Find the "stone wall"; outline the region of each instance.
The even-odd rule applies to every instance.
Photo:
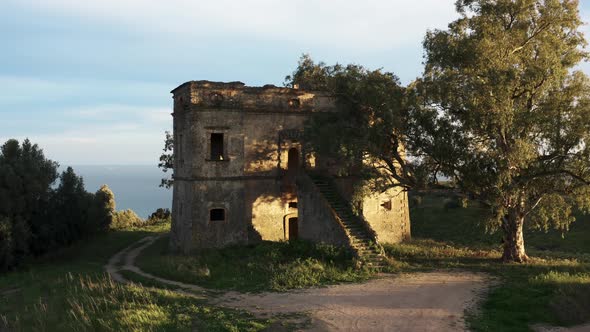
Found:
[[[298,179],[299,189],[298,196],[300,204],[299,206],[300,224],[300,234],[301,238],[315,242],[325,243],[342,246],[349,245],[349,240],[345,232],[331,212],[331,208],[320,192],[315,187],[309,178],[303,174]]]
[[[398,188],[394,188],[380,194],[368,195],[363,198],[362,209],[363,217],[369,224],[376,234],[378,242],[383,243],[397,243],[410,238],[410,225],[407,193]]]

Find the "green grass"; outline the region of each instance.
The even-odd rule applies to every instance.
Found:
[[[55,280],[54,285],[59,288],[38,299],[34,304],[25,308],[19,317],[12,320],[12,328],[19,330],[64,331],[188,331],[193,329],[211,331],[257,331],[263,329],[269,322],[253,320],[251,316],[242,312],[211,307],[189,297],[165,290],[147,288],[137,285],[123,285],[113,282],[108,276],[92,277],[68,274],[63,279]]]
[[[469,314],[468,322],[474,331],[529,331],[532,324],[541,323],[569,326],[590,321],[590,218],[581,215],[564,238],[561,233],[552,231],[545,233],[528,230],[525,237],[528,252],[532,259],[528,264],[504,264],[500,262],[501,252],[500,234],[486,234],[484,223],[487,211],[474,204],[466,209],[445,209],[443,197],[426,196],[422,205],[411,211],[413,240],[399,245],[386,246],[386,253],[404,263],[403,268],[409,271],[417,271],[450,268],[486,272],[498,279],[498,285],[492,288],[487,297],[481,304],[480,310]]]
[[[120,270],[119,273],[122,277],[129,281],[145,287],[151,288],[155,288],[169,290],[179,290],[183,291],[183,289],[177,286],[162,283],[156,280],[142,276],[132,271],[126,270]]]
[[[490,210],[480,207],[476,202],[471,202],[468,208],[445,209],[444,204],[445,197],[431,195],[423,197],[423,203],[411,210],[411,218],[412,234],[413,238],[430,239],[454,245],[496,249],[501,247],[501,234],[498,232],[494,234],[485,233],[485,223]],[[546,232],[527,229],[525,236],[525,244],[528,250],[537,251],[546,251],[579,254],[590,254],[590,215],[577,214],[577,220],[571,226],[570,231],[564,234],[558,231],[551,230]]]
[[[269,325],[270,321],[256,319],[244,312],[213,307],[198,299],[188,296],[180,295],[165,289],[155,289],[137,284],[121,285],[113,282],[104,272],[103,267],[112,255],[145,236],[167,230],[170,225],[155,225],[145,229],[121,230],[79,243],[74,246],[48,256],[30,261],[19,270],[0,275],[0,292],[7,290],[16,290],[0,297],[0,328],[8,326],[10,330],[25,331],[182,331],[198,330],[215,331],[259,331]]]
[[[246,291],[261,291],[268,290],[279,291],[344,282],[356,282],[368,279],[374,273],[365,269],[355,269],[355,261],[350,252],[342,248],[300,241],[294,242],[264,242],[258,245],[229,247],[221,249],[200,250],[191,255],[178,255],[167,253],[168,239],[162,238],[142,253],[135,263],[146,272],[165,278],[199,285],[207,288]]]

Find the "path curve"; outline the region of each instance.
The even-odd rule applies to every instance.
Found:
[[[294,313],[308,313],[311,318],[310,331],[460,331],[465,330],[464,312],[478,301],[485,293],[492,282],[487,274],[457,271],[445,271],[392,275],[385,275],[361,284],[346,284],[281,293],[270,293],[250,294],[234,292],[227,292],[221,295],[204,294],[208,290],[202,287],[161,278],[144,272],[135,265],[135,260],[142,250],[148,247],[161,237],[151,236],[143,239],[126,248],[113,256],[105,267],[106,271],[118,282],[128,282],[118,273],[122,270],[128,270],[167,285],[178,287],[183,294],[197,292],[206,295],[211,304],[227,307],[246,310],[260,316]]]

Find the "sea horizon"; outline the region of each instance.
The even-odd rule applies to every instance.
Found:
[[[59,168],[60,173],[68,167],[72,167],[75,173],[83,178],[85,189],[89,192],[96,192],[105,183],[113,192],[115,196],[116,206],[116,210],[123,210],[130,209],[134,211],[142,218],[146,218],[158,208],[171,208],[172,196],[172,190],[159,187],[160,181],[166,174],[159,169],[157,165],[141,164],[124,164],[120,165],[114,164],[61,164]]]

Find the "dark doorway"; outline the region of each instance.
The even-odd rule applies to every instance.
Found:
[[[288,218],[288,225],[289,237],[288,235],[289,240],[297,240],[298,238],[298,217]]]

